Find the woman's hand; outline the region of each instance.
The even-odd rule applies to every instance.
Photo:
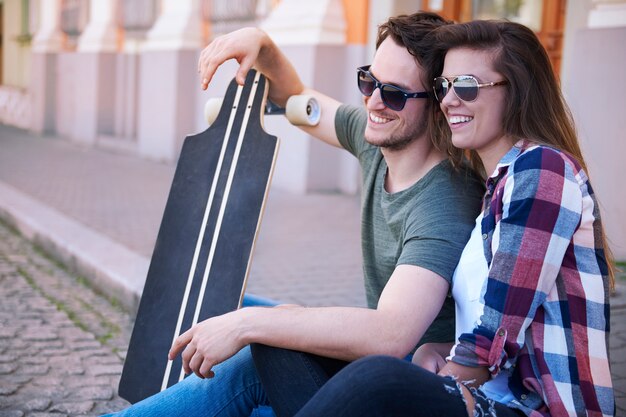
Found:
[[[412,363],[432,372],[437,374],[446,364],[445,356],[447,357],[454,343],[426,343],[418,348],[412,358]]]

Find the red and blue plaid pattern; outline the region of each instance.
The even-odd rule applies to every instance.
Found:
[[[552,148],[520,142],[506,154],[487,183],[482,224],[485,255],[489,271],[483,291],[483,313],[473,332],[462,334],[452,352],[452,361],[467,366],[487,366],[494,376],[502,369],[513,369],[509,385],[517,400],[508,405],[520,409],[530,416],[613,416],[614,400],[608,357],[609,314],[608,270],[601,237],[602,232],[598,206],[586,174],[572,157]]]

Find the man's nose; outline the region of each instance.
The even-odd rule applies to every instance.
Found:
[[[370,97],[366,98],[366,102],[368,110],[369,109],[380,109],[384,107],[386,107],[383,101],[382,102],[381,92],[380,88],[375,88]]]

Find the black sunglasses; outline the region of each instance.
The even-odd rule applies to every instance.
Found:
[[[443,77],[435,77],[433,87],[435,98],[441,103],[451,88],[460,100],[467,102],[472,102],[477,99],[480,88],[504,85],[508,83],[506,80],[495,82],[479,83],[475,77],[470,75],[460,75],[450,79]]]
[[[379,82],[369,71],[370,65],[361,67],[357,68],[357,81],[360,92],[365,96],[371,96],[376,88],[380,89],[381,98],[385,106],[394,111],[401,111],[404,107],[407,99],[412,98],[429,98],[429,93],[425,91],[421,92],[415,92],[411,93],[405,91],[401,88],[392,84],[387,84]]]

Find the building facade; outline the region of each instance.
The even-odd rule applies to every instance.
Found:
[[[580,137],[601,204],[611,244],[618,259],[626,260],[626,186],[618,185],[626,176],[624,134],[618,130],[617,120],[626,109],[626,82],[620,75],[626,68],[626,0],[327,0],[305,2],[294,0],[0,0],[0,123],[11,124],[40,134],[59,136],[81,144],[135,154],[145,158],[175,164],[184,136],[206,129],[202,108],[208,98],[221,96],[234,73],[235,63],[221,67],[207,91],[201,91],[195,65],[200,51],[214,36],[248,25],[262,26],[293,61],[305,84],[346,102],[357,104],[362,100],[355,85],[353,68],[369,63],[373,54],[377,24],[389,16],[429,9],[457,21],[503,17],[523,23],[535,30],[548,51],[578,125]],[[358,164],[348,155],[319,143],[291,125],[281,117],[267,117],[265,129],[281,138],[281,148],[273,185],[296,193],[323,191],[358,193]]]

